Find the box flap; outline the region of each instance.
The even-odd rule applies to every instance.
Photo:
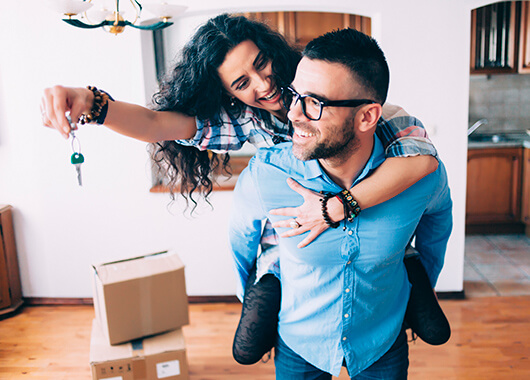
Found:
[[[184,337],[181,329],[177,329],[177,330],[147,338],[143,340],[143,350],[146,355],[152,355],[172,351],[185,350],[186,346]]]
[[[90,349],[90,363],[93,364],[116,360],[126,359],[138,357],[138,358],[155,355],[168,352],[183,351],[186,349],[184,336],[181,329],[179,329],[145,338],[117,345],[110,345],[104,336],[100,326],[95,318],[92,325],[92,331]]]
[[[90,348],[90,363],[96,363],[105,362],[111,360],[115,360],[131,358],[133,355],[133,350],[131,344],[127,343],[113,346],[109,345],[100,326],[95,319],[93,321]]]
[[[147,277],[157,273],[169,272],[184,267],[183,263],[179,257],[175,252],[164,251],[164,252],[155,253],[123,260],[94,265],[94,269],[102,284],[108,284],[126,281],[131,279]]]

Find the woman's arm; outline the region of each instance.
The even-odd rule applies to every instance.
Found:
[[[357,201],[362,209],[366,209],[386,201],[399,194],[429,174],[433,173],[438,168],[438,161],[434,156],[426,156],[403,157],[397,157],[387,158],[379,168],[369,177],[350,189],[350,192]]]
[[[110,101],[105,122],[105,126],[119,133],[142,141],[151,142],[170,140],[188,139],[193,137],[197,129],[195,118],[178,112],[154,111],[144,107],[119,101]],[[72,120],[77,120],[81,114],[90,112],[94,99],[93,92],[85,88],[74,88],[59,86],[45,89],[41,102],[41,109],[44,125],[55,129],[67,139],[71,128],[64,114],[69,110]]]

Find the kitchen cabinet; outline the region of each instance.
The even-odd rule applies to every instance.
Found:
[[[248,18],[264,22],[279,32],[290,42],[304,47],[311,40],[329,31],[350,27],[363,32],[368,35],[371,35],[371,19],[367,17],[343,13],[317,12],[259,12],[255,13],[244,13]]]
[[[11,206],[0,205],[0,318],[7,316],[19,309],[23,305],[18,262],[14,237]]]
[[[523,147],[512,147],[510,148],[494,148],[472,149],[468,150],[466,209],[466,225],[468,232],[520,232],[523,228],[522,218],[523,188]]]
[[[475,9],[471,12],[471,55],[470,66],[471,74],[530,73],[530,28],[529,5],[527,1],[509,1],[496,3]]]
[[[520,221],[521,213],[522,148],[486,148],[485,149],[468,150],[466,218],[466,224],[512,223]]]
[[[521,9],[519,41],[519,53],[518,58],[519,64],[518,68],[520,73],[530,73],[530,3],[527,1],[523,1],[521,4]]]
[[[478,8],[473,10],[471,23],[472,27],[471,34],[471,73],[513,73],[517,72],[516,54],[516,38],[517,32],[516,28],[517,6],[516,2],[501,2]]]

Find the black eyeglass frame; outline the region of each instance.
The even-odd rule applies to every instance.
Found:
[[[294,100],[295,105],[301,99],[301,105],[304,116],[310,120],[317,121],[321,119],[322,113],[324,107],[357,107],[361,105],[370,104],[374,104],[378,102],[368,99],[361,99],[339,100],[323,100],[313,95],[304,95],[300,94],[290,86],[285,87],[281,87],[282,99],[282,103],[285,109],[290,110]],[[318,118],[314,118],[309,116],[306,111],[306,105],[303,99],[308,97],[313,98],[319,102],[320,108]],[[289,91],[293,97],[290,105],[288,106],[285,101],[286,91]]]

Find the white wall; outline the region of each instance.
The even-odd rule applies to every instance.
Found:
[[[166,194],[149,194],[150,176],[146,144],[120,136],[101,127],[85,126],[78,134],[86,160],[82,167],[84,187],[76,186],[75,170],[69,162],[71,145],[56,133],[41,126],[39,104],[43,89],[54,84],[81,86],[92,84],[105,89],[118,99],[140,104],[146,103],[144,78],[150,78],[153,73],[143,71],[140,32],[131,29],[117,37],[98,31],[80,30],[63,23],[55,13],[37,4],[34,12],[27,12],[27,2],[5,2],[0,15],[0,192],[0,202],[13,205],[17,241],[24,297],[91,297],[89,264],[170,248],[178,251],[185,264],[189,295],[211,295],[234,294],[235,287],[226,233],[227,215],[231,205],[231,192],[216,193],[212,198],[214,210],[202,206],[199,217],[190,218],[182,215],[182,202],[177,202],[168,210],[169,199]],[[448,169],[455,207],[454,218],[455,228],[449,244],[446,264],[438,285],[439,291],[461,291],[463,284],[464,225],[466,163],[466,143],[465,128],[468,118],[469,52],[470,8],[487,2],[444,0],[395,2],[391,0],[367,1],[323,1],[310,0],[286,5],[284,1],[255,1],[252,9],[243,0],[223,1],[203,0],[200,5],[187,1],[191,11],[174,28],[187,37],[192,26],[219,10],[321,10],[357,13],[372,17],[374,34],[386,53],[391,69],[390,102],[401,105],[424,121]]]

